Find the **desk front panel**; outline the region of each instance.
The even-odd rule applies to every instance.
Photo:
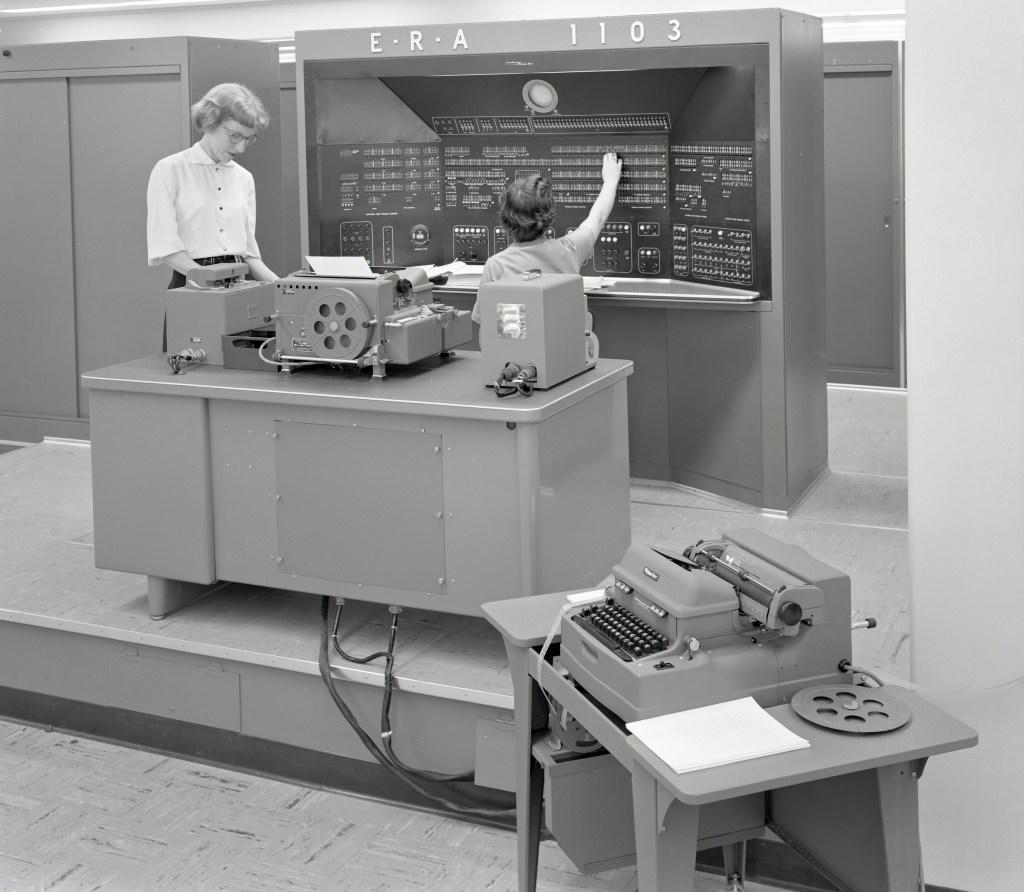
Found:
[[[475,615],[484,601],[592,585],[604,578],[629,542],[628,456],[625,440],[625,382],[619,382],[541,423],[509,426],[501,421],[429,417],[408,413],[372,413],[221,401],[210,402],[217,577],[223,580]]]

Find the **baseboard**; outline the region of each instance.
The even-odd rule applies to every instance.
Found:
[[[333,790],[440,814],[450,814],[464,819],[515,830],[515,819],[469,817],[444,808],[409,787],[378,763],[317,751],[188,722],[8,688],[0,686],[0,718],[59,732],[95,739],[309,787]],[[514,808],[514,794],[473,786],[474,804],[503,809]],[[452,785],[422,784],[455,799]]]

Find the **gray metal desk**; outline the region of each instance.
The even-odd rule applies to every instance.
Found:
[[[525,398],[499,399],[484,385],[480,354],[469,352],[394,370],[385,380],[370,379],[368,372],[309,367],[293,374],[199,366],[174,376],[160,355],[89,373],[83,379],[90,392],[96,563],[101,567],[148,575],[151,616],[162,617],[222,581],[478,616],[482,598],[538,594],[600,579],[611,569],[603,564],[628,545],[630,528],[626,385],[633,364],[611,358],[554,388]]]
[[[638,872],[640,892],[689,892],[693,887],[698,836],[698,820],[703,807],[753,795],[764,796],[764,818],[754,837],[767,825],[817,867],[844,892],[904,892],[919,888],[921,875],[917,788],[927,757],[975,745],[977,732],[906,689],[890,689],[913,712],[910,723],[892,732],[864,735],[836,732],[812,724],[797,716],[788,704],[768,709],[771,715],[811,743],[810,748],[679,775],[625,731],[623,725],[546,662],[538,668],[537,656],[565,599],[561,593],[483,604],[483,613],[505,638],[515,695],[517,824],[520,892],[535,891],[544,775],[532,752],[543,703],[537,681],[631,772]]]

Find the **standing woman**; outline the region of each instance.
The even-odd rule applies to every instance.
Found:
[[[193,147],[158,161],[150,176],[147,193],[147,226],[149,266],[167,265],[173,271],[169,288],[183,286],[190,272],[202,266],[227,262],[245,262],[256,281],[272,282],[279,277],[263,263],[255,237],[256,210],[254,181],[251,173],[235,161],[269,124],[269,116],[261,100],[247,86],[228,82],[214,87],[190,109],[193,127],[204,135]]]

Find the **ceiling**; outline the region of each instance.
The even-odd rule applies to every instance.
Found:
[[[264,0],[0,0],[0,22],[18,18],[29,18],[112,12],[132,12],[165,9],[181,9],[199,6],[229,5],[242,2],[249,3],[267,2]]]

